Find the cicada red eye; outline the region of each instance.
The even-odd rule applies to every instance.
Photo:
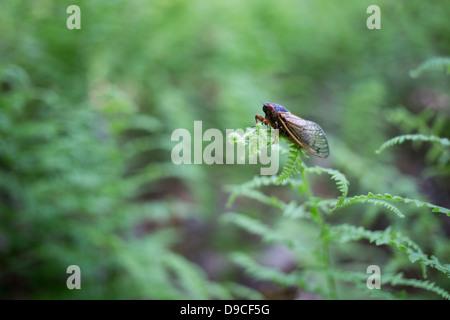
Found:
[[[263,111],[266,113],[270,111],[273,111],[274,109],[274,108],[271,104],[267,102],[268,103],[263,104]]]

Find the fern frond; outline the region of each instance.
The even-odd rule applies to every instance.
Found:
[[[271,281],[283,286],[297,286],[302,288],[308,292],[314,292],[323,296],[327,296],[327,293],[324,289],[322,284],[316,284],[307,277],[306,272],[293,271],[288,274],[282,272],[276,269],[261,265],[254,261],[253,259],[242,253],[234,253],[231,257],[234,262],[245,270],[246,273],[259,280]]]
[[[401,218],[405,217],[403,213],[396,207],[393,205],[383,200],[375,199],[368,198],[364,196],[356,196],[358,197],[347,198],[343,201],[340,203],[331,208],[331,211],[335,211],[352,204],[357,203],[369,203],[378,206],[383,207],[393,212],[398,216]],[[323,202],[322,200],[321,203]]]
[[[272,281],[283,286],[287,286],[298,285],[303,287],[305,283],[301,281],[299,275],[293,272],[289,274],[284,273],[278,270],[260,265],[248,256],[242,253],[235,253],[231,255],[231,259],[237,264],[241,267],[249,274],[257,279],[262,280]]]
[[[337,239],[342,243],[364,239],[368,240],[378,246],[383,245],[388,245],[400,251],[405,252],[409,259],[412,263],[419,262],[422,266],[425,273],[425,267],[432,267],[442,272],[450,277],[450,264],[443,264],[434,256],[429,257],[421,250],[419,246],[410,239],[395,232],[388,228],[383,231],[373,231],[365,229],[362,227],[357,227],[346,224],[330,227],[330,237]]]
[[[250,198],[256,198],[263,202],[267,202],[267,196],[260,192],[255,189],[265,186],[272,185],[276,184],[277,176],[255,176],[253,179],[245,183],[238,185],[229,185],[225,187],[225,191],[230,192],[230,195],[227,203],[227,207],[230,207],[238,196],[246,196]]]
[[[383,276],[383,282],[391,283],[393,285],[401,285],[410,286],[422,289],[433,292],[439,295],[448,300],[450,300],[450,293],[442,288],[438,286],[433,282],[427,280],[409,279],[403,277],[403,274],[400,273],[390,277]]]
[[[242,253],[235,253],[230,257],[235,263],[241,267],[250,275],[258,279],[266,280],[267,281],[271,281],[283,286],[297,286],[307,289],[305,290],[315,292],[320,291],[320,288],[313,288],[310,283],[303,275],[298,272],[293,271],[288,274],[273,268],[267,267],[259,264],[252,259],[246,255]]]
[[[448,300],[450,299],[450,293],[436,285],[435,283],[427,280],[412,279],[404,278],[403,273],[397,274],[383,274],[381,278],[382,282],[382,288],[383,290],[383,285],[390,284],[393,286],[401,285],[399,286],[409,286],[426,290],[435,293]],[[368,277],[368,273],[346,271],[337,269],[338,270],[331,270],[325,271],[332,274],[335,278],[345,282],[349,282],[353,283],[359,287],[362,288],[366,287],[366,282]],[[378,292],[378,290],[371,290],[371,292]],[[391,298],[393,296],[388,296]]]
[[[415,69],[410,71],[410,75],[412,78],[416,78],[422,73],[425,71],[444,71],[448,74],[450,74],[450,58],[446,57],[435,57],[430,59],[429,59],[424,62]]]
[[[449,147],[450,145],[450,140],[446,138],[441,138],[433,135],[413,134],[405,134],[407,135],[403,135],[395,137],[383,143],[380,147],[380,148],[375,151],[376,154],[378,154],[388,147],[398,144],[400,144],[407,140],[412,141],[428,141],[440,143],[441,145],[445,147]]]
[[[275,174],[272,176],[255,176],[249,181],[239,185],[228,185],[224,187],[225,191],[230,193],[230,195],[227,203],[227,207],[230,207],[238,196],[246,196],[260,201],[266,203],[272,204],[278,200],[273,197],[269,197],[260,192],[256,189],[266,186],[275,185],[289,185],[294,188],[296,188],[303,183],[298,179],[293,179],[285,180],[281,182],[277,182],[278,178]],[[281,205],[278,203],[278,207]]]
[[[289,153],[288,160],[281,173],[279,177],[276,181],[277,184],[280,184],[284,182],[289,179],[296,174],[300,173],[300,166],[302,165],[301,158],[301,151],[299,148],[292,144],[290,144],[290,148]]]
[[[264,298],[262,294],[254,289],[232,282],[228,282],[230,283],[225,283],[224,285],[227,289],[233,296],[234,297],[238,299],[253,300],[261,300]]]
[[[252,199],[260,202],[274,207],[278,209],[280,209],[284,206],[284,202],[278,199],[277,197],[273,196],[269,196],[265,194],[258,190],[248,189],[249,190],[245,189],[238,195],[240,196],[244,196],[250,199]]]
[[[385,201],[376,199],[367,199],[360,202],[363,202],[370,203],[375,205],[383,207],[395,213],[398,217],[403,218],[405,217],[403,213],[396,207]]]
[[[282,215],[292,219],[303,218],[309,218],[311,217],[311,213],[307,210],[307,208],[310,204],[311,203],[307,201],[300,205],[297,204],[296,201],[292,201],[289,203],[284,205],[282,209],[283,210]]]
[[[164,258],[164,262],[168,269],[173,272],[176,276],[176,280],[177,284],[181,286],[189,296],[193,299],[207,299],[211,297],[210,293],[211,285],[210,283],[207,283],[207,278],[203,271],[196,265],[192,263],[178,255],[172,254],[167,254]]]
[[[233,223],[237,225],[243,229],[251,233],[277,241],[282,241],[283,237],[275,232],[273,230],[266,226],[258,220],[249,217],[238,213],[232,212],[226,212],[222,217],[223,222],[229,222]]]
[[[387,193],[383,194],[373,194],[369,192],[367,195],[361,195],[348,198],[344,199],[340,204],[337,204],[333,210],[337,210],[354,203],[358,203],[365,202],[368,200],[376,199],[381,200],[387,200],[391,201],[409,203],[413,204],[417,207],[426,207],[432,210],[432,212],[437,212],[447,214],[445,215],[450,216],[450,210],[446,208],[431,204],[431,203],[413,199],[405,198],[398,196],[393,196]],[[397,213],[396,211],[392,210]]]
[[[278,243],[283,243],[288,246],[300,251],[305,250],[304,245],[300,242],[287,237],[286,236],[267,226],[258,220],[249,217],[241,214],[232,212],[227,212],[229,213],[224,214],[222,219],[226,222],[230,222],[251,233],[260,236],[264,241]]]
[[[326,173],[330,175],[332,180],[335,180],[337,185],[338,190],[341,192],[341,196],[339,196],[336,206],[339,206],[346,199],[348,192],[349,181],[347,179],[344,174],[343,174],[337,170],[326,168],[324,168],[316,166],[316,167],[307,168],[306,167],[305,172],[310,173],[315,173],[317,174]]]

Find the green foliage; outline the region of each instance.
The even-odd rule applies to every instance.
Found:
[[[246,270],[250,274],[261,280],[269,280],[284,286],[295,285],[304,285],[303,281],[300,282],[297,274],[295,273],[286,274],[282,272],[269,268],[259,265],[246,255],[239,253],[234,253],[231,258],[234,262]]]
[[[155,202],[147,207],[128,201],[141,189],[140,179],[123,179],[124,164],[130,154],[122,152],[119,141],[121,131],[112,128],[142,129],[142,121],[151,121],[151,118],[136,120],[132,114],[116,118],[108,118],[109,114],[94,112],[82,102],[72,108],[63,109],[69,102],[52,91],[40,89],[31,82],[25,71],[15,66],[5,71],[0,76],[4,81],[14,84],[14,90],[0,98],[5,112],[0,123],[0,143],[4,146],[0,154],[1,169],[0,190],[3,199],[0,231],[4,240],[10,243],[8,250],[0,255],[3,271],[0,280],[5,286],[2,295],[20,295],[19,289],[26,285],[30,295],[41,298],[94,298],[98,297],[123,298],[131,297],[126,293],[131,289],[134,298],[156,298],[177,299],[188,297],[199,299],[214,297],[228,298],[191,263],[181,256],[172,253],[170,247],[177,239],[173,232],[157,232],[140,239],[129,231],[146,219],[157,219],[154,212],[168,219],[170,206]],[[73,294],[66,288],[63,280],[51,293],[40,290],[50,283],[58,283],[70,264],[78,264],[82,272],[82,292]],[[139,149],[134,148],[130,155],[139,154]],[[22,259],[6,259],[11,254]],[[151,181],[147,173],[146,182]]]
[[[445,122],[445,118],[437,117],[435,112],[429,108],[425,108],[418,113],[414,113],[402,106],[397,107],[386,110],[386,118],[394,127],[398,128],[402,132],[408,132],[408,133],[416,131],[421,134],[426,135],[435,135],[439,133],[443,126]]]
[[[337,187],[340,192],[341,192],[341,196],[339,196],[336,205],[337,206],[341,205],[341,204],[345,199],[347,195],[348,191],[348,187],[349,183],[346,177],[340,172],[336,170],[319,167],[315,167],[309,168],[305,168],[304,172],[309,173],[314,173],[319,174],[323,172],[329,174],[331,179],[336,181]]]
[[[383,245],[388,245],[406,254],[412,263],[419,262],[424,269],[424,274],[427,266],[435,268],[448,276],[450,275],[450,264],[445,265],[441,264],[438,259],[434,256],[430,258],[425,254],[422,251],[418,245],[408,238],[388,228],[382,231],[375,231],[367,230],[361,227],[357,227],[344,224],[343,225],[333,226],[330,230],[330,237],[339,239],[342,244],[348,241],[354,241],[362,239],[366,239],[378,246]]]
[[[290,146],[287,164],[284,167],[279,177],[276,181],[277,184],[284,182],[289,179],[296,174],[300,173],[300,167],[302,164],[300,153],[303,152],[299,148],[292,144],[290,144]]]
[[[403,213],[396,207],[388,203],[388,202],[376,199],[372,199],[362,196],[364,197],[354,197],[350,199],[347,200],[349,201],[342,201],[341,204],[337,205],[334,209],[335,210],[339,209],[345,206],[349,205],[353,203],[368,203],[382,207],[383,207],[395,213],[398,217],[403,218],[405,217]]]
[[[242,228],[253,234],[260,236],[264,241],[271,242],[276,242],[283,243],[291,247],[297,248],[302,244],[298,243],[294,243],[295,241],[283,235],[278,233],[262,223],[257,220],[241,214],[230,212],[225,213],[223,218],[223,222],[233,223]]]
[[[429,59],[424,62],[415,69],[411,71],[410,72],[410,76],[414,78],[416,78],[420,76],[423,72],[432,71],[442,71],[446,72],[447,75],[450,75],[450,58],[446,57],[436,57]]]
[[[399,196],[393,196],[389,194],[377,194],[375,195],[369,192],[367,195],[362,195],[344,199],[340,204],[337,204],[334,210],[340,209],[346,206],[350,205],[354,203],[366,202],[375,204],[380,203],[384,203],[387,208],[390,209],[396,213],[401,217],[404,217],[398,209],[392,206],[390,207],[389,203],[382,201],[378,201],[378,199],[384,200],[388,200],[396,202],[412,203],[417,207],[427,207],[433,210],[431,212],[438,212],[446,214],[448,216],[450,216],[450,211],[449,209],[438,206],[425,202],[413,199],[404,198]]]
[[[274,176],[270,177],[263,177],[255,176],[252,180],[245,183],[241,185],[227,186],[225,189],[229,191],[231,194],[228,200],[227,205],[228,207],[232,205],[237,196],[245,195],[246,196],[264,203],[273,205],[277,207],[281,207],[283,203],[274,197],[269,197],[255,189],[262,186],[267,186],[276,183],[277,179],[278,178]]]
[[[367,290],[364,282],[350,281],[358,290],[346,284],[345,276],[357,278],[363,267],[373,262],[383,266],[383,275],[406,274],[404,294],[393,288],[366,294],[376,298],[423,298],[448,297],[437,288],[449,288],[444,257],[450,256],[447,220],[450,151],[439,143],[405,143],[374,158],[373,151],[389,137],[411,134],[449,138],[448,103],[448,58],[421,60],[450,51],[447,13],[440,7],[417,0],[407,2],[380,1],[380,8],[396,19],[383,19],[381,32],[366,29],[367,3],[356,0],[336,4],[324,1],[165,1],[72,1],[81,8],[81,30],[66,29],[67,1],[3,1],[0,13],[0,255],[0,298],[92,299],[252,299],[271,298],[256,282],[250,281],[233,262],[283,286],[291,283],[317,298],[361,298]],[[297,150],[280,148],[284,167],[279,176],[251,178],[257,173],[258,165],[175,165],[171,162],[172,130],[183,128],[191,132],[194,120],[203,120],[203,131],[213,128],[224,130],[251,126],[264,101],[280,103],[300,117],[317,122],[325,131],[333,152],[328,159],[308,158],[306,166]],[[333,227],[349,224],[376,232],[387,228],[415,241],[424,253],[412,264],[414,250],[406,252],[389,244],[379,247],[365,239],[344,242],[332,239]],[[65,285],[67,265],[78,264],[82,272],[82,290],[68,290]],[[420,268],[426,263],[428,280],[420,280]],[[266,261],[289,262],[277,269]],[[275,258],[267,247],[278,245]],[[231,193],[227,209],[224,188]],[[279,258],[280,247],[290,249]],[[221,214],[230,224],[219,224]],[[225,211],[246,212],[228,215]]]
[[[425,202],[388,194],[370,194],[359,196],[347,197],[349,182],[343,174],[336,170],[319,167],[307,167],[301,160],[302,151],[292,144],[288,161],[279,178],[273,177],[256,177],[252,180],[242,185],[227,187],[233,200],[238,196],[254,198],[266,204],[270,203],[282,211],[284,219],[304,219],[313,221],[319,230],[318,243],[309,247],[295,235],[287,235],[280,230],[264,224],[257,219],[236,213],[228,213],[224,215],[223,221],[234,224],[246,231],[259,236],[262,241],[282,244],[303,255],[308,252],[314,256],[316,263],[308,264],[301,263],[296,267],[310,273],[317,273],[323,277],[324,283],[311,281],[302,273],[295,271],[288,273],[284,273],[278,270],[260,265],[247,255],[243,253],[237,253],[233,255],[232,259],[250,275],[260,280],[271,281],[285,287],[294,286],[331,298],[337,297],[336,280],[342,279],[342,274],[346,275],[343,280],[353,282],[356,287],[363,291],[361,284],[362,276],[357,273],[349,272],[332,265],[330,254],[330,244],[338,244],[343,245],[350,242],[359,242],[364,239],[377,246],[388,246],[400,254],[405,254],[411,263],[419,263],[422,269],[423,276],[427,278],[427,267],[441,272],[448,277],[450,276],[450,265],[441,263],[437,257],[427,255],[414,241],[389,227],[382,231],[368,230],[361,226],[357,227],[346,223],[331,225],[324,219],[333,211],[341,209],[355,203],[366,203],[383,207],[393,212],[400,218],[405,218],[405,214],[387,201],[410,203],[418,207],[429,207],[434,212],[449,214],[448,209]],[[300,207],[294,201],[287,205],[273,197],[267,202],[268,197],[256,189],[265,186],[277,184],[281,181],[284,185],[290,181],[295,181],[296,186],[300,185],[300,195],[304,194],[306,198]],[[326,199],[314,197],[304,173],[327,173],[336,181],[341,194],[337,199]],[[426,290],[437,294],[446,299],[450,299],[450,294],[430,280],[406,279],[399,274],[394,276],[388,275],[383,280],[384,284],[409,286]],[[286,208],[292,206],[301,211],[300,215],[286,214]],[[388,290],[384,295],[378,295],[387,298],[395,298]],[[300,174],[302,178],[299,184],[294,179],[295,174]]]
[[[426,141],[435,142],[440,144],[444,147],[449,147],[450,145],[450,140],[446,138],[441,138],[434,136],[428,136],[420,134],[406,134],[408,135],[404,135],[398,136],[387,141],[380,146],[376,151],[377,154],[382,152],[385,149],[389,147],[394,145],[403,143],[405,141]]]
[[[450,300],[450,293],[447,291],[441,288],[434,283],[427,280],[407,279],[403,278],[403,276],[400,272],[400,274],[389,277],[386,279],[384,281],[393,285],[399,285],[410,286],[416,288],[418,288],[432,292],[433,292],[441,296],[445,299]]]
[[[387,91],[386,84],[374,77],[367,80],[356,83],[349,88],[348,93],[338,100],[345,110],[346,117],[342,118],[340,126],[341,134],[346,142],[351,146],[358,148],[358,153],[367,155],[385,139],[385,123],[381,123],[376,120],[383,111],[383,107],[387,96]]]
[[[445,299],[450,300],[450,296],[448,292],[438,286],[434,283],[427,280],[409,279],[404,277],[402,273],[396,274],[383,274],[382,281],[383,285],[402,286],[408,286],[425,290],[436,293],[441,296]],[[330,272],[333,276],[342,281],[354,283],[353,284],[357,287],[361,289],[365,287],[365,282],[367,279],[367,274],[363,273],[342,271],[341,269],[337,271],[332,271]],[[383,292],[373,291],[369,293],[375,298],[399,299],[401,294],[395,295],[391,293],[382,291]]]
[[[169,253],[164,256],[165,263],[168,267],[168,271],[173,272],[177,281],[176,283],[181,291],[182,296],[189,297],[192,299],[203,299],[203,300],[212,298],[219,299],[231,299],[232,295],[226,289],[219,285],[208,280],[206,274],[197,266],[187,261],[187,260],[176,254]]]

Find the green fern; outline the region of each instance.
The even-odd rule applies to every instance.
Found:
[[[337,170],[327,168],[317,167],[307,167],[302,163],[301,158],[304,154],[301,149],[291,143],[289,152],[288,161],[282,171],[280,175],[275,181],[276,184],[286,184],[286,181],[291,180],[294,175],[302,172],[307,173],[315,173],[317,174],[326,173],[330,175],[332,179],[336,181],[338,188],[342,195],[339,198],[338,204],[345,199],[348,193],[348,188],[349,182],[343,174]],[[304,181],[297,181],[293,180],[293,183],[297,182],[298,184],[305,183]]]
[[[434,256],[430,257],[423,253],[419,246],[407,237],[403,236],[396,232],[392,231],[390,227],[382,231],[375,231],[367,230],[362,227],[358,227],[346,224],[330,227],[330,238],[337,239],[342,243],[364,239],[368,240],[378,246],[383,245],[388,245],[395,248],[400,251],[405,252],[409,259],[412,263],[419,262],[422,266],[424,274],[426,276],[426,267],[431,267],[436,269],[450,277],[450,265],[440,263],[438,259]]]
[[[404,133],[415,132],[420,133],[426,135],[431,135],[435,133],[440,132],[445,124],[445,121],[443,117],[435,117],[436,112],[429,108],[425,108],[418,113],[413,113],[403,106],[398,106],[386,110],[385,114],[385,119],[399,129],[399,131]]]
[[[235,263],[244,269],[246,273],[257,279],[259,279],[273,282],[285,287],[296,286],[300,287],[309,292],[314,292],[323,296],[326,296],[326,292],[322,286],[312,283],[306,276],[304,272],[293,271],[288,274],[270,267],[260,265],[248,256],[242,253],[234,253],[231,257],[234,263]]]
[[[280,182],[277,182],[279,178],[275,175],[273,176],[255,176],[249,181],[239,185],[229,185],[225,186],[225,190],[230,193],[229,198],[227,202],[227,207],[231,207],[237,197],[247,197],[261,202],[267,204],[271,205],[279,209],[285,208],[286,204],[275,197],[270,197],[256,189],[263,187],[273,185],[288,185],[293,188],[297,188],[303,183],[302,180],[296,179],[291,179]]]
[[[315,173],[317,174],[326,173],[330,175],[332,180],[335,180],[337,185],[338,190],[341,192],[341,196],[338,197],[338,202],[337,200],[336,206],[338,206],[344,201],[347,196],[348,192],[349,181],[347,179],[344,174],[343,174],[337,170],[326,168],[324,168],[316,166],[316,167],[307,168],[306,167],[305,172],[310,173]]]
[[[293,144],[290,144],[290,146],[287,164],[284,167],[279,177],[276,181],[277,184],[280,184],[284,182],[292,177],[296,174],[300,173],[300,167],[303,165],[301,160],[302,152],[298,147]]]
[[[314,204],[309,201],[305,201],[302,205],[298,205],[296,201],[294,200],[287,204],[284,204],[282,208],[282,212],[283,216],[284,216],[291,219],[306,218],[311,218],[311,213],[308,209]]]
[[[450,58],[446,57],[436,57],[429,59],[424,62],[415,69],[410,71],[410,75],[411,77],[416,78],[421,74],[426,71],[444,71],[447,73],[445,74],[450,74]]]
[[[255,176],[252,180],[240,185],[229,185],[225,187],[225,191],[231,192],[227,203],[227,207],[230,207],[238,196],[247,196],[251,198],[257,198],[261,200],[264,198],[262,202],[266,202],[266,196],[255,189],[265,186],[272,185],[276,184],[277,178],[276,176]]]
[[[222,218],[224,222],[230,222],[253,234],[260,236],[264,241],[278,243],[283,243],[288,246],[294,248],[298,250],[303,250],[303,245],[299,242],[279,233],[271,228],[265,225],[260,221],[238,213],[229,212],[224,214]]]
[[[404,278],[402,273],[388,277],[390,276],[383,276],[383,281],[386,283],[390,283],[395,286],[396,285],[402,285],[409,286],[422,289],[433,292],[439,295],[448,300],[450,300],[450,293],[438,286],[433,282],[426,280],[410,279]]]
[[[397,202],[410,203],[418,207],[426,207],[432,210],[433,212],[443,213],[450,217],[450,210],[446,208],[442,207],[426,202],[413,199],[406,198],[398,196],[393,196],[387,193],[383,194],[373,194],[369,192],[367,195],[361,195],[348,198],[344,199],[340,204],[336,204],[335,208],[332,210],[337,210],[352,204],[355,203],[360,203],[369,202],[369,200],[387,200]],[[385,205],[385,207],[396,213],[403,218],[403,215],[398,209],[396,210]],[[371,202],[375,204],[377,203]]]
[[[282,272],[275,269],[263,266],[257,263],[252,259],[246,255],[241,253],[234,253],[231,257],[234,262],[240,266],[249,274],[256,278],[276,283],[283,286],[291,286],[294,284],[311,292],[315,292],[323,295],[324,291],[321,287],[312,285],[308,280],[307,273],[317,268],[309,268],[301,273],[294,271],[288,274]],[[433,282],[427,280],[411,279],[404,278],[403,273],[397,274],[383,274],[382,279],[383,285],[391,284],[393,286],[409,286],[433,292],[439,295],[445,299],[450,300],[450,293],[444,289],[438,286]],[[345,271],[336,269],[319,270],[326,274],[331,275],[335,278],[347,282],[351,282],[361,289],[367,289],[366,282],[368,276],[366,273]],[[393,298],[394,296],[388,292],[381,291],[383,297]],[[379,290],[370,290],[369,293],[379,293]]]
[[[290,286],[294,284],[304,286],[304,282],[300,283],[298,275],[294,273],[288,274],[282,272],[274,269],[262,266],[258,264],[251,258],[244,254],[240,253],[234,253],[231,257],[234,262],[240,266],[245,269],[245,271],[253,276],[258,279],[273,281],[274,282],[284,286]]]
[[[284,241],[284,237],[280,235],[275,232],[258,220],[249,217],[244,215],[232,212],[227,212],[222,216],[223,221],[227,222],[231,222],[239,226],[245,230],[251,233],[264,237],[265,239],[272,240]]]
[[[439,143],[444,147],[449,147],[450,145],[450,140],[446,138],[441,138],[433,135],[413,134],[408,134],[404,135],[398,136],[387,141],[380,146],[380,148],[375,151],[378,154],[388,147],[398,144],[400,144],[407,140],[412,141],[429,141]]]
[[[403,218],[405,217],[403,213],[396,207],[385,201],[376,199],[372,199],[364,197],[359,198],[355,197],[351,198],[348,198],[344,200],[344,201],[332,208],[332,211],[340,209],[351,204],[358,203],[369,203],[378,206],[383,207],[395,213],[398,217]],[[348,203],[346,202],[350,199],[353,199]]]
[[[435,293],[439,295],[445,299],[450,300],[450,293],[444,289],[439,287],[433,282],[427,280],[411,279],[405,278],[401,272],[397,274],[383,274],[381,279],[382,281],[382,290],[370,290],[369,294],[375,293],[382,292],[390,295],[385,295],[390,298],[396,298],[387,292],[383,292],[383,286],[389,284],[393,286],[409,286],[426,290]],[[324,271],[330,273],[335,277],[341,281],[350,282],[354,284],[362,289],[367,289],[366,284],[368,274],[359,272],[351,272],[337,269],[339,270],[334,270]]]
[[[223,290],[219,290],[218,285],[208,281],[206,276],[203,271],[197,266],[188,261],[184,258],[175,254],[166,254],[164,257],[164,262],[169,271],[173,272],[175,276],[174,280],[181,288],[185,294],[193,299],[207,299],[211,297],[228,299],[231,297]]]
[[[275,176],[270,177],[264,176],[255,176],[253,179],[241,185],[231,185],[224,187],[230,194],[229,199],[227,203],[227,207],[231,207],[237,197],[245,197],[256,200],[260,202],[271,206],[277,209],[281,210],[282,214],[288,218],[292,219],[305,218],[310,218],[311,214],[309,208],[316,203],[309,201],[305,201],[300,205],[294,200],[286,203],[273,196],[268,196],[255,188],[276,184],[275,183],[277,177]],[[290,179],[289,181],[285,181],[280,184],[285,185],[289,185],[293,188],[298,188],[302,181],[300,180]]]
[[[290,148],[289,152],[288,161],[279,177],[276,181],[276,184],[283,184],[288,180],[292,180],[292,178],[295,174],[304,173],[314,173],[318,174],[325,173],[329,174],[333,180],[337,181],[337,186],[342,195],[339,198],[339,202],[344,200],[348,193],[348,187],[349,183],[345,176],[337,170],[327,168],[317,167],[306,167],[301,160],[301,158],[304,154],[302,150],[293,144],[290,144]],[[305,181],[300,182],[305,184]]]
[[[261,300],[264,298],[262,294],[255,290],[245,286],[237,283],[229,282],[230,283],[225,283],[224,285],[228,291],[232,294],[235,299],[248,300]]]
[[[245,254],[235,254],[232,259],[255,278],[276,282],[281,285],[297,285],[330,298],[336,298],[335,279],[340,277],[333,275],[329,245],[331,241],[341,243],[365,239],[377,246],[388,246],[399,252],[404,253],[411,263],[418,263],[422,268],[424,276],[426,276],[427,267],[436,269],[450,277],[450,265],[443,264],[434,256],[429,256],[423,252],[419,246],[410,239],[389,228],[383,231],[373,231],[358,227],[345,224],[332,226],[327,223],[324,214],[339,210],[356,203],[367,203],[384,208],[404,219],[404,214],[391,202],[412,204],[418,207],[426,207],[433,211],[450,215],[450,210],[427,202],[386,194],[369,194],[348,197],[349,187],[349,182],[344,174],[337,170],[319,167],[308,167],[302,161],[302,150],[291,144],[288,154],[288,160],[279,177],[255,177],[248,182],[241,185],[226,187],[230,193],[229,206],[238,195],[251,198],[279,209],[284,217],[291,219],[307,218],[316,223],[320,236],[318,246],[305,246],[299,239],[285,235],[256,219],[237,213],[227,213],[222,220],[235,224],[240,228],[260,237],[262,241],[274,243],[281,243],[297,251],[312,253],[317,259],[319,266],[303,266],[307,272],[313,272],[322,271],[328,286],[327,291],[323,285],[311,285],[306,279],[304,274],[300,275],[294,272],[287,274],[258,264]],[[329,199],[323,199],[314,196],[306,178],[306,174],[321,174],[326,173],[335,181],[340,194],[337,198]],[[301,194],[306,195],[306,199],[299,204],[294,200],[287,203],[273,196],[269,196],[257,189],[271,185],[288,185],[299,190]],[[435,292],[446,299],[449,294],[432,282],[413,279],[405,279],[398,276],[392,280],[398,285],[407,285]],[[445,146],[449,143],[447,139],[443,139],[432,136],[416,135],[408,135],[390,140],[383,145],[378,152],[391,145],[408,140],[437,141]],[[371,292],[370,295],[386,298],[396,298],[389,292]],[[355,282],[355,287],[362,287],[361,282]],[[298,174],[300,178],[293,178]]]

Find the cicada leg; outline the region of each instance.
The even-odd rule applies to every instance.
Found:
[[[257,124],[258,120],[262,122],[262,123],[267,125],[269,123],[268,119],[266,119],[262,116],[258,114],[257,115],[256,113],[255,118]]]
[[[274,122],[272,125],[273,128],[277,130],[275,130],[275,134],[274,141],[272,143],[273,145],[277,141],[280,129],[281,130],[282,130],[282,126],[279,125],[278,122]]]

